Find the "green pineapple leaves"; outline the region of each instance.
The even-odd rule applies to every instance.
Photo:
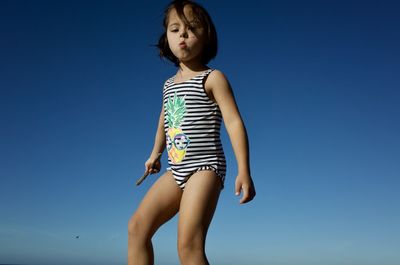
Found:
[[[179,97],[178,98],[177,93],[176,90],[173,98],[169,97],[166,105],[167,115],[167,120],[170,128],[179,128],[183,122],[184,116],[186,112],[185,101],[184,97]]]

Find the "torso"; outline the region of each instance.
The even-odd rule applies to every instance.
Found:
[[[225,176],[226,164],[225,158],[220,137],[220,131],[222,120],[222,115],[218,105],[212,99],[210,95],[211,88],[207,84],[208,77],[212,72],[212,68],[199,73],[191,78],[180,81],[175,76],[169,79],[165,82],[163,91],[164,113],[164,125],[168,155],[168,161],[175,177],[180,186],[184,185],[190,175],[197,170],[206,167],[211,168],[217,172],[222,178]]]
[[[207,69],[202,71],[196,72],[194,72],[187,76],[179,78],[177,73],[175,76],[174,81],[175,84],[183,83],[188,81],[206,71],[210,69]],[[213,78],[213,72],[211,72],[207,77],[205,82],[204,87],[206,93],[211,100],[215,103],[217,103],[215,100],[215,99],[212,92],[212,88],[210,84],[212,82],[208,81]]]

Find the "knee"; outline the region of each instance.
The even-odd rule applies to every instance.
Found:
[[[134,214],[130,219],[128,223],[128,234],[129,238],[140,239],[144,239],[146,238],[146,234],[145,232],[146,230],[144,226],[144,222],[143,218],[140,217],[140,215]]]
[[[202,240],[192,239],[178,239],[178,251],[179,257],[182,263],[185,264],[187,260],[192,260],[196,257],[202,257],[205,255],[204,250],[204,244]]]

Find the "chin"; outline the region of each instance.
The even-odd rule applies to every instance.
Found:
[[[177,57],[180,62],[187,62],[192,60],[194,58],[190,57],[180,56],[181,57]]]

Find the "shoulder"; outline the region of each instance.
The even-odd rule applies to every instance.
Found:
[[[175,76],[175,75],[165,80],[163,86],[164,89],[171,84],[172,84],[173,80]]]
[[[229,87],[229,82],[225,74],[221,71],[217,69],[214,69],[209,75],[205,83],[206,86],[211,90],[212,90],[217,87],[225,86]]]
[[[226,75],[221,71],[217,69],[214,69],[209,75],[210,82],[211,81],[228,81]]]

